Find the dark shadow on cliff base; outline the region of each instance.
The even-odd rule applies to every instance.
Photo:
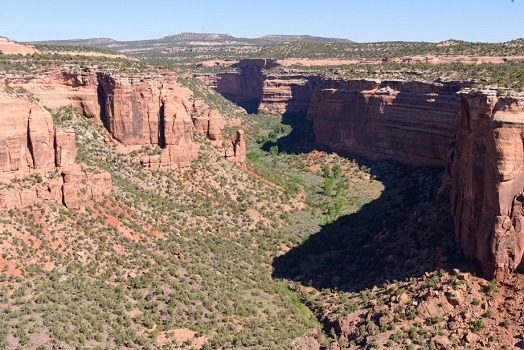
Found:
[[[159,135],[158,146],[163,149],[166,148],[165,129],[165,107],[163,103],[162,103],[159,109],[159,126],[158,131],[159,129]]]
[[[362,206],[358,212],[343,216],[331,223],[325,225],[316,233],[308,237],[299,245],[273,261],[273,277],[297,281],[305,286],[309,285],[319,289],[336,287],[344,291],[359,291],[376,286],[421,276],[426,272],[438,269],[452,270],[454,268],[481,274],[465,264],[455,242],[449,204],[435,205],[434,198],[440,183],[441,169],[415,169],[404,165],[381,162],[370,164],[371,174],[384,183],[385,189],[379,198]],[[301,236],[297,229],[296,235]]]
[[[295,84],[290,84],[291,97],[287,102],[287,109],[282,115],[282,124],[291,126],[292,131],[288,135],[281,137],[275,142],[266,142],[261,149],[268,151],[273,146],[278,146],[279,151],[291,154],[307,153],[315,150],[315,137],[314,128],[312,120],[308,120],[307,117],[313,95],[319,83],[319,76],[310,76],[307,83],[303,85]]]

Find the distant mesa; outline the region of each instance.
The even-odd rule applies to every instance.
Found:
[[[76,39],[56,40],[42,41],[28,42],[34,44],[57,45],[62,46],[87,46],[104,47],[118,42],[114,39],[108,38],[91,38],[89,39]]]
[[[270,42],[275,43],[290,42],[294,42],[301,41],[299,42],[320,43],[352,43],[353,41],[347,39],[337,38],[329,38],[319,37],[307,35],[266,35],[258,38],[258,40]]]
[[[228,40],[235,40],[236,38],[228,34],[204,33],[196,33],[186,32],[175,35],[165,36],[159,40],[165,40],[180,41],[180,42],[197,40],[202,41]]]

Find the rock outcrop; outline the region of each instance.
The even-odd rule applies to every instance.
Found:
[[[214,110],[208,110],[195,105],[194,108],[199,111],[193,118],[193,125],[196,131],[203,135],[207,136],[208,139],[215,141],[220,138],[222,129],[226,126],[226,122],[223,117],[218,111]]]
[[[56,167],[70,167],[75,163],[76,155],[75,132],[73,128],[65,128],[56,130],[55,135],[55,142],[54,147],[55,153]]]
[[[315,91],[307,117],[313,120],[317,147],[346,154],[361,156],[374,160],[394,160],[419,166],[444,166],[447,159],[448,145],[456,131],[459,115],[459,111],[456,94],[463,86],[457,83],[445,84],[433,84],[417,82],[361,80],[327,80],[321,82],[321,87]]]
[[[451,155],[444,184],[450,183],[450,200],[455,223],[455,233],[466,258],[479,263],[483,268],[485,277],[490,278],[495,277],[500,280],[515,271],[523,271],[524,265],[522,259],[524,252],[524,219],[523,215],[524,189],[524,152],[523,148],[524,130],[524,96],[497,97],[495,91],[470,91],[460,95],[460,118],[454,151]]]
[[[191,95],[191,91],[171,82],[165,82],[163,77],[151,79],[114,78],[107,75],[102,75],[98,78],[103,91],[101,99],[103,103],[101,114],[102,121],[115,140],[125,145],[157,145],[162,149],[162,153],[158,155],[145,157],[141,162],[147,167],[156,169],[189,167],[191,160],[196,159],[198,148],[193,142],[193,135],[192,106],[187,97]]]
[[[0,52],[4,53],[5,54],[20,54],[24,55],[28,54],[39,53],[39,51],[32,45],[26,45],[17,43],[9,39],[2,37],[0,37]]]
[[[98,198],[111,190],[111,178],[109,173],[103,172],[96,174],[83,171],[81,165],[75,164],[76,153],[75,134],[73,129],[68,128],[55,130],[51,114],[41,106],[31,103],[27,97],[14,94],[0,93],[0,121],[2,129],[0,133],[0,209],[9,209],[17,207],[21,207],[41,201],[50,200],[63,203],[70,208],[77,208],[79,200]]]
[[[246,159],[246,152],[247,154],[244,138],[244,134],[243,130],[238,130],[237,133],[235,141],[233,143],[234,157],[234,161],[240,164],[244,164]]]
[[[9,95],[5,93],[0,93],[0,137],[0,170],[3,173],[27,173],[31,170],[37,170],[51,168],[55,166],[54,143],[54,135],[52,117],[44,108],[31,104],[26,98]]]

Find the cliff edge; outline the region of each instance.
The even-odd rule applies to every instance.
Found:
[[[501,280],[513,272],[523,270],[522,260],[524,252],[523,204],[524,200],[524,96],[515,94],[510,96],[497,96],[495,91],[464,91],[459,97],[460,115],[455,146],[450,155],[447,172],[443,182],[450,184],[450,194],[451,208],[455,224],[455,233],[466,258],[479,263],[482,267],[485,277]]]

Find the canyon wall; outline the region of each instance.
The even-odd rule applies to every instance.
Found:
[[[282,114],[286,113],[297,114],[306,114],[312,97],[320,78],[315,76],[308,76],[300,74],[265,74],[261,69],[268,69],[279,65],[276,61],[264,59],[246,59],[230,66],[237,69],[237,72],[225,73],[214,75],[196,75],[195,77],[231,101],[245,108],[248,112],[253,113],[257,112]]]
[[[417,82],[360,80],[327,80],[321,82],[321,87],[315,91],[307,117],[313,121],[317,147],[345,154],[361,156],[373,160],[394,160],[418,166],[444,166],[447,158],[448,144],[456,132],[459,114],[456,92],[462,88],[461,84],[432,84]]]
[[[135,79],[127,77],[117,78],[104,74],[99,74],[99,98],[101,102],[100,118],[115,140],[124,145],[158,145],[162,150],[161,154],[145,157],[142,161],[145,166],[156,169],[189,167],[191,161],[197,157],[198,148],[193,142],[193,125],[191,115],[192,104],[188,101],[191,91],[162,76],[148,79]]]
[[[158,170],[189,167],[192,160],[197,158],[198,145],[193,142],[193,129],[213,140],[218,140],[227,122],[217,111],[208,109],[205,105],[192,101],[193,92],[177,83],[175,75],[123,76],[116,76],[100,71],[86,69],[80,73],[62,71],[53,71],[41,76],[21,76],[5,75],[3,79],[5,84],[24,88],[47,107],[55,111],[64,106],[72,106],[94,122],[103,123],[113,138],[121,145],[120,149],[131,150],[141,146],[152,145],[160,146],[160,154],[142,157],[141,163],[146,167]],[[233,143],[230,148],[234,149]]]
[[[363,157],[374,160],[391,159],[418,166],[447,166],[438,200],[449,198],[454,219],[455,235],[466,259],[482,266],[484,277],[502,280],[515,271],[524,271],[524,211],[524,96],[515,94],[511,96],[498,96],[495,90],[472,91],[459,84],[430,84],[414,82],[384,81],[328,81],[323,81],[313,97],[308,115],[313,120],[316,142],[319,148]]]
[[[497,96],[495,91],[471,91],[466,83],[434,83],[363,80],[316,80],[301,76],[302,86],[312,90],[310,101],[306,102],[309,92],[302,95],[300,100],[305,102],[294,109],[313,121],[317,148],[345,154],[361,156],[373,160],[394,160],[413,165],[447,167],[437,201],[449,199],[455,223],[455,234],[466,259],[479,264],[487,278],[503,279],[515,271],[524,271],[524,209],[524,96]],[[250,98],[259,101],[258,109],[284,113],[292,108],[292,79],[287,80],[262,74],[259,69],[263,63],[237,73],[230,73],[219,76],[204,76],[198,77],[234,102],[244,102]]]
[[[81,73],[70,73],[63,71],[57,71],[38,77],[27,77],[5,76],[5,82],[13,86],[21,86],[41,101],[46,107],[56,110],[63,106],[71,105],[93,121],[103,123],[114,139],[120,143],[127,146],[159,145],[162,149],[162,154],[144,157],[143,162],[144,166],[158,169],[188,167],[191,161],[196,158],[198,149],[192,142],[192,120],[190,114],[191,105],[188,98],[192,93],[174,82],[174,77],[166,76],[134,77],[117,77],[98,71],[86,70]]]
[[[448,144],[456,132],[459,115],[459,111],[456,93],[465,86],[460,83],[451,83],[447,84],[397,81],[351,80],[334,80],[322,79],[318,76],[294,75],[276,75],[266,74],[262,70],[278,65],[277,61],[247,59],[231,65],[238,72],[196,76],[203,82],[214,89],[228,99],[244,107],[251,112],[261,112],[282,114],[287,113],[307,115],[313,122],[317,147],[350,155],[356,155],[375,160],[395,160],[421,166],[444,166],[447,158]]]
[[[460,94],[460,119],[455,143],[450,158],[443,184],[450,186],[450,201],[455,223],[455,232],[465,256],[470,260],[477,262],[482,266],[486,278],[496,277],[499,281],[509,276],[513,271],[524,271],[522,260],[524,252],[524,220],[523,216],[524,186],[524,96],[497,97],[495,91],[473,91]]]
[[[33,103],[26,97],[11,93],[0,92],[0,176],[0,209],[7,209],[20,207],[46,200],[50,200],[62,203],[71,208],[78,207],[78,198],[84,199],[97,198],[109,192],[111,187],[111,178],[108,172],[102,172],[95,174],[84,171],[81,165],[75,164],[76,153],[75,136],[74,130],[68,128],[55,130],[51,114],[41,106]]]
[[[230,99],[244,102],[255,98],[258,110],[282,113],[299,113],[313,120],[317,148],[379,160],[395,160],[417,166],[447,166],[438,200],[449,198],[455,222],[455,234],[467,259],[480,263],[486,276],[501,279],[514,271],[524,270],[522,259],[524,252],[523,206],[524,198],[524,96],[497,97],[495,92],[463,90],[468,86],[458,83],[449,84],[394,81],[354,80],[321,80],[317,77],[263,75],[260,69],[268,67],[268,60],[243,62],[241,72],[222,76],[199,76],[221,93],[228,93]],[[212,142],[221,143],[220,134],[226,123],[221,115],[191,101],[192,91],[177,84],[174,76],[116,77],[105,73],[88,70],[80,74],[57,72],[40,77],[1,77],[5,83],[24,87],[47,106],[54,109],[70,104],[95,122],[103,123],[114,139],[124,147],[158,145],[162,152],[153,156],[143,156],[142,165],[154,169],[186,167],[196,156],[197,148],[193,141],[193,130],[207,136]],[[29,204],[39,200],[61,201],[72,208],[79,202],[77,183],[85,183],[87,195],[93,198],[107,192],[111,181],[107,174],[96,175],[84,173],[80,165],[75,165],[74,131],[67,129],[54,131],[51,115],[43,108],[30,102],[26,96],[1,93],[0,98],[0,120],[3,127],[0,136],[0,172],[3,184],[0,190],[0,207],[7,208]],[[240,163],[244,162],[246,150],[243,132],[239,131],[235,139],[222,151],[225,158]],[[28,189],[21,183],[10,181],[15,178],[29,177],[39,174],[41,180]]]

